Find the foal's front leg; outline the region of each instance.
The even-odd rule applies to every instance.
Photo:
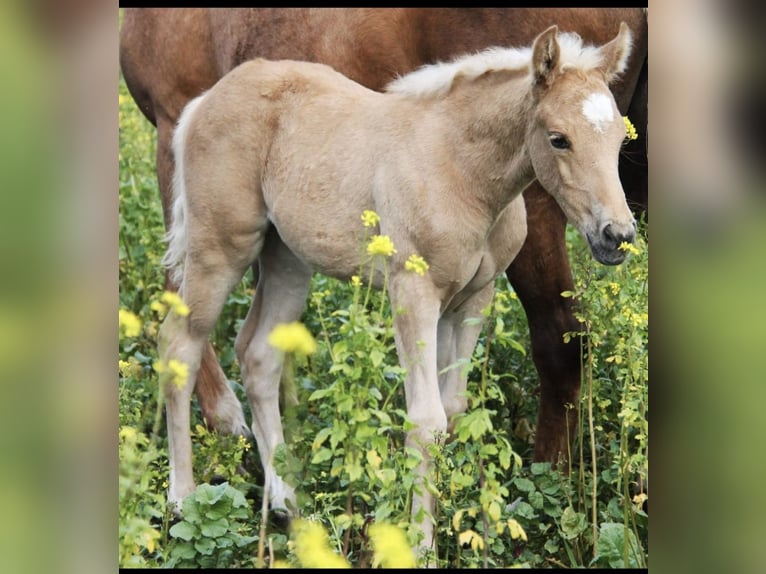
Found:
[[[423,459],[417,470],[420,477],[412,499],[412,516],[425,535],[417,551],[435,548],[433,515],[435,506],[434,496],[426,489],[424,482],[431,468],[428,446],[434,443],[447,430],[447,421],[440,397],[437,369],[437,327],[440,311],[440,302],[435,289],[428,281],[408,273],[405,277],[395,276],[391,279],[390,294],[394,316],[395,340],[400,363],[407,371],[405,382],[405,392],[408,416],[416,426],[407,436],[406,445],[419,449]]]

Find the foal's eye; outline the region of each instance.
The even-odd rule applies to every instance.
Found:
[[[568,139],[563,135],[559,133],[552,133],[549,137],[552,146],[557,149],[567,149],[570,147],[570,143]]]

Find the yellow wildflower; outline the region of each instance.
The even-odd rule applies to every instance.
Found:
[[[359,276],[355,275],[351,277],[351,284],[356,287],[361,285],[361,280]]]
[[[137,436],[137,431],[134,427],[126,426],[122,426],[119,431],[119,438],[123,440],[134,441]]]
[[[373,569],[381,566],[385,568],[415,568],[416,564],[413,552],[408,543],[405,534],[401,529],[394,525],[382,523],[377,523],[369,526],[369,535],[374,553],[372,564]]]
[[[170,307],[178,316],[188,316],[190,311],[188,307],[183,301],[178,293],[169,291],[164,291],[159,300],[155,300],[150,304],[150,308],[162,316],[167,312]]]
[[[129,337],[135,337],[140,334],[142,325],[141,321],[133,312],[123,309],[119,309],[119,324],[120,332]]]
[[[414,272],[421,276],[424,276],[425,272],[429,269],[429,265],[421,256],[416,254],[412,254],[408,259],[405,264],[405,270]]]
[[[371,239],[367,247],[367,253],[370,255],[382,255],[388,257],[397,252],[397,251],[394,247],[393,243],[389,237],[384,235],[374,235]]]
[[[161,375],[165,375],[180,389],[186,384],[188,377],[188,366],[185,364],[175,359],[171,359],[167,364],[163,361],[159,360],[154,362],[153,367],[156,372]]]
[[[635,255],[639,255],[640,254],[640,250],[634,245],[630,243],[626,242],[623,241],[618,247],[618,249],[625,251],[627,251]]]
[[[181,316],[186,316],[190,313],[188,306],[183,301],[177,292],[164,291],[162,296],[161,301],[169,305],[175,313]]]
[[[380,222],[380,218],[377,213],[371,210],[364,210],[361,216],[362,221],[365,227],[373,227]]]
[[[329,548],[329,537],[321,524],[303,519],[296,519],[293,524],[294,546],[295,554],[303,568],[350,568],[349,564],[343,557],[336,554]]]
[[[295,352],[307,355],[312,354],[316,351],[317,347],[316,341],[306,327],[301,323],[296,321],[288,324],[281,323],[276,326],[268,336],[268,340],[269,344],[276,348],[285,352]]]
[[[636,140],[638,137],[638,135],[635,127],[627,116],[623,116],[624,121],[626,130],[626,140]]]

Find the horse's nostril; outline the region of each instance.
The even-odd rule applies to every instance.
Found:
[[[610,243],[616,243],[616,238],[613,232],[612,224],[607,224],[604,228],[602,232],[605,242]]]
[[[624,230],[616,230],[612,224],[608,224],[603,228],[602,233],[604,243],[613,247],[614,248],[618,247],[622,242],[633,243],[635,240],[635,223],[631,228]]]

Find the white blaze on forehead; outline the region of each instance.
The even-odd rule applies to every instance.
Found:
[[[582,108],[583,114],[586,118],[594,127],[597,132],[602,133],[608,123],[612,121],[614,117],[612,99],[607,95],[603,93],[593,93],[583,101]]]

